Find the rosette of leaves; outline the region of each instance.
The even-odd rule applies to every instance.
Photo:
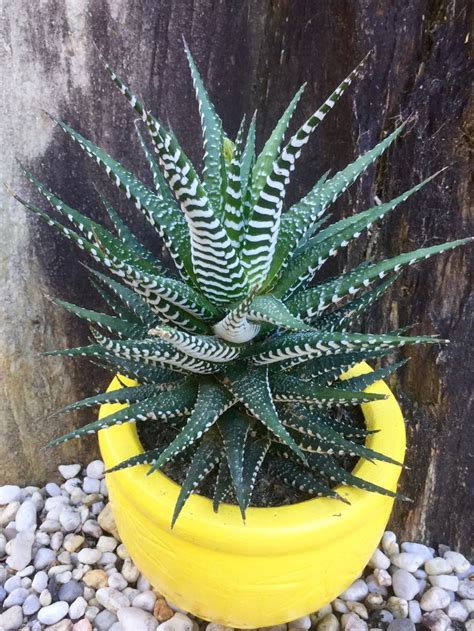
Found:
[[[393,496],[392,492],[358,478],[341,466],[335,456],[352,455],[375,461],[395,462],[362,444],[369,431],[337,419],[330,408],[357,405],[382,398],[363,390],[398,367],[399,363],[343,382],[340,376],[363,359],[381,357],[406,344],[439,343],[434,337],[348,332],[355,320],[393,283],[402,269],[466,242],[461,240],[420,249],[378,262],[367,262],[334,278],[313,285],[313,277],[329,258],[425,185],[431,177],[391,200],[330,224],[327,209],[400,135],[404,124],[341,171],[324,175],[302,199],[284,210],[286,189],[305,143],[348,87],[362,72],[364,61],[351,73],[289,139],[285,139],[289,123],[305,86],[297,92],[259,154],[255,147],[255,116],[247,126],[244,118],[234,142],[227,137],[187,47],[186,52],[197,97],[203,132],[204,168],[199,176],[170,129],[157,120],[106,63],[107,72],[150,132],[148,144],[139,133],[139,140],[151,172],[153,187],[144,183],[100,148],[63,122],[56,122],[98,165],[150,223],[169,251],[175,266],[170,270],[146,249],[107,200],[103,200],[113,231],[71,208],[27,171],[29,180],[54,208],[53,215],[16,196],[22,204],[77,245],[108,271],[90,270],[93,283],[111,310],[105,314],[57,300],[59,305],[91,323],[91,344],[49,354],[87,357],[133,379],[138,384],[88,398],[63,408],[62,412],[105,403],[128,403],[127,407],[55,440],[53,445],[121,423],[149,423],[174,429],[170,444],[152,449],[116,466],[114,470],[146,463],[154,473],[174,459],[187,471],[172,518],[174,523],[188,497],[212,471],[214,509],[232,494],[244,518],[261,467],[283,482],[311,495],[344,500],[331,487],[333,481]]]

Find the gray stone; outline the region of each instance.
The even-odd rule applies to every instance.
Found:
[[[422,620],[423,625],[431,631],[447,631],[452,629],[451,621],[447,615],[441,609],[424,614]]]
[[[73,580],[69,580],[69,581],[61,585],[58,594],[58,599],[68,603],[72,603],[74,601],[79,597],[83,595],[84,587],[83,583]]]
[[[451,601],[448,593],[444,590],[438,587],[430,587],[422,596],[420,603],[421,608],[425,611],[429,612],[433,611],[437,609],[443,609],[449,605]]]
[[[387,631],[415,631],[415,624],[411,620],[404,618],[397,618],[390,622],[388,626]]]
[[[62,477],[66,480],[73,478],[80,473],[81,469],[81,464],[71,464],[69,465],[59,465],[58,469]]]
[[[38,598],[37,594],[30,594],[25,600],[23,604],[23,611],[24,615],[29,616],[33,615],[40,609],[41,605]]]
[[[472,600],[474,599],[474,582],[468,579],[464,579],[459,582],[457,591],[458,595],[463,599],[467,599]]]
[[[0,629],[4,629],[10,631],[14,631],[19,630],[23,623],[23,614],[22,609],[18,604],[6,610],[0,614]]]
[[[407,600],[413,600],[418,593],[420,589],[419,583],[413,575],[405,570],[401,569],[397,569],[393,574],[392,579],[394,595]]]
[[[94,620],[94,628],[98,631],[109,631],[110,627],[117,621],[117,616],[113,613],[107,609],[98,613]],[[137,631],[139,627],[134,630]]]

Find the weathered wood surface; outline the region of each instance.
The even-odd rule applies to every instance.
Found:
[[[309,82],[298,115],[298,123],[371,48],[375,51],[369,72],[357,88],[336,107],[306,151],[294,193],[303,193],[327,168],[337,169],[371,146],[401,118],[415,115],[411,128],[382,161],[348,192],[336,209],[337,217],[367,207],[376,196],[386,200],[442,167],[450,167],[439,178],[327,268],[329,272],[369,256],[389,256],[401,251],[469,234],[468,171],[473,132],[468,100],[470,79],[468,62],[470,10],[469,0],[341,0],[321,3],[310,0],[169,1],[3,0],[0,55],[3,102],[0,155],[2,179],[18,191],[33,198],[14,158],[21,160],[71,204],[99,216],[95,186],[115,197],[104,177],[44,115],[43,109],[61,117],[146,178],[146,169],[138,150],[130,110],[106,78],[93,46],[93,41],[163,119],[169,118],[193,160],[201,160],[198,118],[180,37],[185,34],[229,133],[235,133],[242,113],[259,109],[259,137],[266,137],[288,100],[303,81]],[[402,402],[408,423],[410,471],[403,474],[402,490],[415,499],[413,506],[398,506],[391,523],[402,536],[448,542],[467,551],[472,500],[472,374],[469,367],[470,260],[467,248],[432,260],[408,272],[364,324],[368,330],[388,330],[415,322],[416,330],[439,334],[453,341],[445,350],[415,348],[410,362],[393,384]],[[39,352],[87,341],[85,328],[48,302],[48,294],[91,306],[97,303],[73,247],[29,216],[6,196],[2,203],[0,287],[2,305],[0,374],[2,382],[0,481],[42,482],[60,461],[89,459],[95,442],[78,442],[46,455],[39,449],[49,438],[79,422],[79,418],[44,418],[51,409],[104,386],[108,375],[85,364],[37,357]],[[122,202],[121,208],[144,235],[147,226]]]

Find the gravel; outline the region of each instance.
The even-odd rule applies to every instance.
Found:
[[[155,590],[134,564],[120,540],[107,498],[103,461],[95,460],[84,469],[78,464],[60,465],[57,479],[46,484],[44,488],[9,485],[0,486],[0,631],[232,631],[220,624],[208,623],[177,609]],[[332,603],[308,616],[273,627],[267,631],[411,631],[426,629],[430,631],[474,631],[474,566],[460,553],[442,544],[436,549],[417,542],[398,542],[395,533],[387,531],[370,559],[364,572]]]

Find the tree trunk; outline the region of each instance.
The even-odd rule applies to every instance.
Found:
[[[329,266],[325,274],[370,257],[382,257],[469,234],[468,174],[472,135],[468,101],[470,80],[468,63],[470,3],[466,0],[336,0],[321,3],[308,0],[249,0],[139,1],[45,0],[38,4],[22,0],[3,0],[1,63],[4,78],[1,168],[4,181],[28,199],[36,198],[20,172],[19,159],[66,201],[96,218],[102,216],[94,186],[118,200],[105,178],[43,113],[45,109],[79,130],[145,179],[146,169],[137,146],[132,113],[104,75],[93,42],[161,118],[169,120],[193,161],[201,163],[199,120],[180,36],[185,35],[229,135],[235,134],[242,115],[258,109],[258,137],[265,138],[301,82],[309,82],[296,119],[299,124],[370,49],[374,51],[367,74],[336,107],[305,151],[291,196],[304,193],[326,169],[336,170],[376,143],[398,121],[413,116],[404,136],[335,206],[335,218],[372,206],[375,198],[389,199],[446,165],[448,169]],[[465,248],[439,257],[405,273],[363,324],[366,331],[388,330],[414,323],[418,330],[452,339],[449,347],[410,349],[411,361],[392,382],[407,417],[409,452],[401,490],[414,499],[414,504],[398,504],[391,524],[400,536],[436,543],[443,541],[468,551],[472,477],[472,425],[470,421],[469,324],[469,249]],[[1,295],[5,316],[1,325],[1,377],[3,384],[0,481],[43,482],[60,461],[91,459],[96,442],[78,442],[48,453],[40,450],[49,439],[86,420],[86,416],[45,418],[52,409],[105,387],[108,374],[87,364],[37,356],[43,351],[87,342],[86,329],[46,299],[50,295],[91,307],[98,304],[75,248],[26,213],[6,195],[2,223]],[[144,238],[150,240],[145,223],[121,199],[119,207]]]

